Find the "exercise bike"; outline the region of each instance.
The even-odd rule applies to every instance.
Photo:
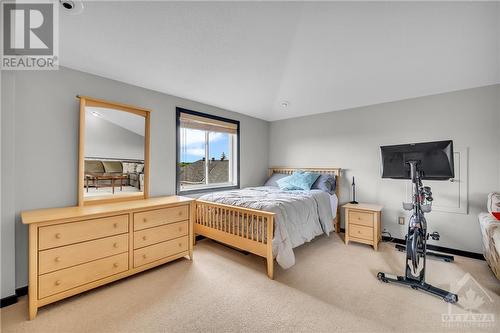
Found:
[[[425,282],[426,258],[426,242],[430,236],[435,240],[439,239],[439,233],[427,234],[427,223],[424,214],[429,213],[432,209],[432,195],[431,188],[422,184],[422,175],[419,169],[420,161],[407,161],[410,168],[410,177],[412,181],[413,189],[412,195],[413,203],[403,203],[404,209],[414,211],[408,223],[408,232],[406,238],[406,259],[405,276],[396,276],[380,272],[376,276],[381,281],[387,283],[396,283],[408,286],[416,290],[421,290],[439,297],[449,303],[455,303],[459,300],[457,295],[448,291],[433,286]]]

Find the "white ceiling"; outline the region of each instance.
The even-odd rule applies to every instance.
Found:
[[[500,83],[500,3],[483,3],[349,2],[308,3],[236,2],[201,3],[185,2],[101,2],[85,2],[85,9],[81,15],[69,15],[61,11],[60,30],[60,57],[61,65],[268,120],[282,119]],[[283,100],[289,101],[289,107],[285,109],[280,105]]]
[[[135,133],[141,136],[145,136],[145,121],[144,117],[131,113],[113,109],[98,107],[86,107],[86,117],[97,117],[103,119],[127,130]]]

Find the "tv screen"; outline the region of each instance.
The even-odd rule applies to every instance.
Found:
[[[382,162],[382,178],[405,179],[410,179],[410,165],[406,162],[413,161],[419,161],[418,168],[420,170],[422,179],[431,180],[447,180],[454,177],[453,143],[450,139],[446,141],[441,141],[421,143],[384,146],[381,147]]]

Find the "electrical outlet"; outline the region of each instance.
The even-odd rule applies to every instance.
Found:
[[[403,216],[399,216],[398,219],[398,224],[403,225],[405,224],[405,217]]]

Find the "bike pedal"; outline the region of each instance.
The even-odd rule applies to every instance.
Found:
[[[436,241],[439,241],[440,239],[440,234],[438,232],[434,232],[430,234],[431,238]]]

